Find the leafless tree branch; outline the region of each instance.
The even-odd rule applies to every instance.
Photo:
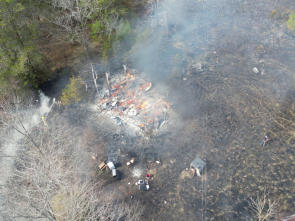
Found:
[[[101,181],[92,178],[91,168],[87,166],[87,162],[90,158],[83,145],[79,136],[76,136],[76,129],[72,127],[65,122],[54,120],[48,122],[48,128],[45,129],[41,123],[37,124],[29,131],[19,115],[16,118],[13,111],[3,118],[7,128],[14,129],[23,135],[20,141],[22,145],[20,145],[15,158],[15,167],[7,182],[5,191],[1,191],[1,195],[5,197],[4,208],[2,212],[7,217],[12,220],[18,217],[26,218],[29,220],[37,220],[42,218],[48,220],[66,220],[70,221],[83,220],[117,220],[121,218],[128,220],[138,220],[142,212],[142,208],[136,201],[131,205],[117,199],[115,194],[105,193]]]
[[[262,195],[256,195],[258,196],[254,199],[252,198],[251,197],[249,201],[251,210],[252,210],[255,216],[257,221],[265,221],[269,220],[274,217],[274,216],[277,212],[277,201],[272,201],[272,200],[268,198],[268,194],[265,189]]]

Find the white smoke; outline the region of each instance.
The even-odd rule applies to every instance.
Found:
[[[8,179],[10,175],[11,177],[14,161],[14,157],[16,156],[18,148],[20,147],[20,142],[23,137],[21,133],[14,129],[11,129],[7,134],[6,138],[3,142],[1,148],[2,149],[1,153],[2,157],[0,157],[0,186],[4,186]],[[46,118],[46,117],[51,110],[54,104],[54,99],[50,106],[50,98],[46,96],[42,93],[40,93],[40,106],[31,108],[24,110],[18,110],[17,109],[18,113],[13,113],[17,116],[21,116],[20,120],[24,127],[26,131],[30,131],[42,121],[42,116]],[[21,125],[15,125],[21,132],[25,132]],[[3,197],[0,193],[0,207],[3,202]]]
[[[139,168],[134,168],[132,171],[132,176],[136,178],[140,178],[142,176],[143,172],[143,170]]]

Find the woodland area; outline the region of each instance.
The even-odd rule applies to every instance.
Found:
[[[89,173],[95,173],[95,166],[85,164],[89,158],[89,150],[83,149],[85,141],[72,139],[81,133],[81,128],[69,125],[60,117],[53,116],[50,121],[46,122],[46,128],[39,122],[42,116],[44,124],[50,109],[49,100],[42,95],[38,98],[37,93],[49,81],[62,76],[63,69],[70,67],[75,68],[80,65],[94,55],[104,61],[114,54],[112,45],[117,42],[118,48],[127,46],[121,41],[132,35],[131,20],[139,15],[146,5],[146,1],[121,0],[54,0],[50,1],[28,0],[0,0],[0,79],[1,147],[8,145],[7,152],[2,148],[1,159],[9,158],[0,162],[6,174],[2,173],[1,183],[0,220],[138,220],[143,208],[137,203],[130,203],[117,199],[112,192],[103,191],[102,182],[89,177]],[[80,93],[86,89],[81,87],[82,78],[72,78],[73,86],[69,85],[63,93],[61,100],[64,104],[76,103],[81,100]],[[36,109],[34,99],[40,99],[40,109]],[[12,164],[16,167],[11,173]],[[28,120],[28,115],[32,115],[32,119]],[[11,162],[10,158],[16,159]]]
[[[26,89],[39,89],[41,85],[56,77],[57,71],[68,66],[74,66],[73,62],[69,64],[67,58],[71,58],[79,56],[79,60],[88,60],[93,53],[105,60],[114,53],[112,46],[116,41],[118,45],[117,50],[126,45],[120,45],[120,41],[132,35],[131,20],[137,16],[139,16],[147,2],[143,1],[125,0],[120,1],[110,0],[56,0],[44,1],[26,0],[22,1],[10,0],[1,0],[0,5],[0,19],[1,23],[0,40],[0,81],[2,89],[9,88],[22,93]]]

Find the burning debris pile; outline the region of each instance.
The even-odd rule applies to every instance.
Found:
[[[116,124],[119,125],[125,124],[133,128],[137,131],[144,132],[162,129],[162,127],[167,123],[168,115],[171,111],[171,105],[160,96],[153,87],[152,82],[146,81],[142,76],[142,74],[136,74],[136,70],[128,70],[124,65],[124,72],[110,77],[109,73],[106,73],[106,83],[102,90],[100,91],[98,101],[98,106],[101,113],[106,115],[115,120]]]

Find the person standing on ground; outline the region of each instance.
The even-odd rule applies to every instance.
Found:
[[[261,150],[263,150],[263,149],[267,142],[268,143],[270,141],[269,137],[266,135],[261,142],[260,145],[262,148]]]

